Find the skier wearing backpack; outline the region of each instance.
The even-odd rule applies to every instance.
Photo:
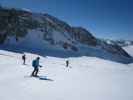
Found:
[[[34,69],[31,75],[32,76],[37,77],[38,71],[39,71],[39,67],[43,67],[40,65],[39,64],[40,57],[37,57],[36,59],[32,61],[32,65]]]

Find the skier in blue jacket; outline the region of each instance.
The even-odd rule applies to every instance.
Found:
[[[37,57],[36,59],[32,61],[32,65],[34,69],[31,75],[32,76],[37,77],[38,71],[39,71],[39,67],[43,67],[40,65],[39,64],[40,57]]]

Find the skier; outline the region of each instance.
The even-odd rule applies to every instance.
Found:
[[[39,64],[40,57],[37,57],[36,59],[32,61],[32,65],[34,69],[31,75],[32,76],[37,77],[38,71],[39,71],[39,67],[43,67],[40,65]]]
[[[69,65],[69,60],[66,60],[66,67],[70,66]]]
[[[26,59],[26,55],[24,55],[26,54],[22,55],[23,65],[25,65]]]

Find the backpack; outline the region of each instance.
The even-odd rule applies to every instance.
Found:
[[[33,60],[32,62],[32,66],[35,67],[36,67],[36,60]]]

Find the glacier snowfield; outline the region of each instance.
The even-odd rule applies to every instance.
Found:
[[[46,56],[48,57],[41,57],[40,64],[44,67],[40,68],[40,70],[39,75],[45,77],[50,80],[40,80],[37,78],[31,78],[29,77],[33,69],[31,65],[32,60],[36,58],[39,55],[28,53],[24,53],[28,56],[27,57],[26,65],[22,65],[22,61],[21,58],[22,54],[3,50],[0,50],[0,100],[133,100],[133,64],[123,64],[110,61],[94,57],[84,57],[86,56],[80,57],[61,58]],[[133,55],[133,47],[126,47],[128,48],[123,48],[132,55]],[[66,68],[65,65],[65,60],[69,58],[70,64],[70,68]]]

